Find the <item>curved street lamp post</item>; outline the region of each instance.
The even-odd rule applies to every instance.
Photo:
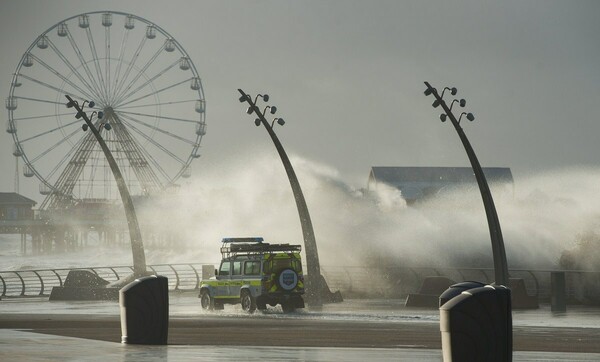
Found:
[[[302,228],[307,259],[307,266],[309,278],[308,282],[311,307],[318,307],[322,306],[322,288],[320,266],[318,252],[312,223],[305,199],[295,172],[283,147],[273,129],[275,122],[282,126],[285,122],[282,118],[274,118],[270,124],[265,118],[265,114],[268,109],[271,114],[275,114],[277,108],[274,106],[266,106],[262,112],[256,104],[259,97],[265,102],[268,102],[270,96],[258,94],[254,100],[242,90],[238,89],[241,95],[239,99],[241,103],[246,102],[250,105],[247,110],[248,114],[255,113],[258,118],[255,119],[256,126],[263,125],[271,138],[279,154],[287,174],[294,196],[299,215]]]
[[[433,95],[435,99],[432,105],[435,108],[441,106],[445,112],[439,116],[442,122],[449,118],[459,136],[467,154],[477,181],[482,197],[487,218],[492,247],[495,276],[495,284],[508,287],[509,279],[505,249],[500,224],[492,196],[489,187],[482,169],[473,149],[464,132],[460,125],[460,122],[464,114],[469,121],[473,121],[474,117],[472,113],[462,112],[458,120],[452,112],[452,108],[456,102],[463,108],[467,103],[464,99],[451,101],[450,108],[443,99],[444,93],[448,90],[454,96],[457,92],[456,88],[445,87],[441,95],[428,82],[424,82],[427,88],[424,92],[426,96]]]
[[[449,118],[458,134],[468,156],[481,193],[487,218],[493,253],[495,280],[491,288],[474,286],[467,283],[455,284],[444,292],[440,298],[440,330],[442,334],[442,347],[444,360],[467,360],[512,361],[512,316],[511,293],[508,287],[509,279],[505,249],[499,221],[491,193],[482,169],[472,147],[460,125],[463,115],[471,122],[475,118],[472,113],[462,112],[457,120],[451,110],[456,103],[465,108],[466,103],[465,99],[453,99],[449,107],[443,99],[445,91],[449,91],[452,96],[457,94],[457,88],[444,87],[441,95],[426,81],[425,96],[433,95],[435,99],[432,105],[435,109],[441,105],[444,112],[439,116],[443,123]],[[466,289],[470,292],[460,292]]]
[[[100,134],[100,130],[104,128],[109,131],[111,127],[109,123],[101,123],[98,130],[91,120],[95,112],[88,118],[87,114],[83,111],[86,102],[90,107],[94,107],[94,103],[85,101],[81,106],[68,95],[65,95],[68,100],[67,107],[76,109],[77,113],[75,118],[84,118],[85,124],[81,127],[85,131],[89,128],[97,140],[108,162],[116,181],[117,185],[124,207],[128,225],[131,243],[133,258],[133,270],[135,278],[145,275],[147,271],[143,244],[140,230],[133,203],[124,179],[116,162],[111,152]],[[102,118],[102,112],[97,112],[98,119]]]

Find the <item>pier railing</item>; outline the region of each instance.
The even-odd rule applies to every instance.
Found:
[[[424,279],[429,276],[444,276],[456,282],[471,280],[491,283],[494,275],[492,268],[452,268],[389,266],[368,268],[363,266],[325,266],[321,267],[331,291],[340,290],[344,296],[360,298],[401,298],[418,291]],[[0,298],[21,297],[38,297],[49,296],[53,286],[62,286],[70,270],[88,270],[110,282],[114,282],[132,274],[133,270],[132,266],[101,266],[85,268],[55,268],[28,270],[0,271]],[[148,269],[154,273],[168,277],[170,291],[198,291],[202,277],[202,265],[215,265],[211,263],[180,263],[178,264],[166,264],[148,265]],[[566,274],[567,298],[572,302],[600,301],[600,272],[573,270],[560,270]],[[540,301],[548,300],[550,296],[550,273],[558,270],[510,269],[510,278],[523,278],[529,295],[538,297]]]
[[[133,266],[98,266],[100,267],[78,268],[59,268],[28,270],[0,271],[0,297],[30,297],[49,296],[53,286],[62,287],[70,270],[87,270],[112,283],[133,274]],[[148,265],[147,268],[155,274],[166,276],[169,282],[169,289],[175,291],[193,291],[199,289],[199,283],[202,278],[202,264],[158,264],[156,265]]]

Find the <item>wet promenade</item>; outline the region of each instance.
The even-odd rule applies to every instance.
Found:
[[[223,312],[211,313],[200,311],[197,298],[192,294],[172,294],[170,300],[169,346],[137,346],[120,344],[119,306],[114,302],[49,302],[42,298],[0,300],[0,360],[82,360],[86,361],[193,360],[227,361],[231,360],[352,361],[374,361],[405,360],[440,361],[441,357],[438,314],[436,310],[406,309],[399,300],[353,300],[325,306],[321,311],[306,310],[284,316],[277,308],[249,316],[241,312],[237,306],[227,306]],[[571,307],[566,314],[552,314],[546,305],[538,310],[514,312],[514,361],[600,361],[600,308],[582,307]]]

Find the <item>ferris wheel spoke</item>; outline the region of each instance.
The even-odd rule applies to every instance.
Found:
[[[107,102],[107,98],[106,97],[107,93],[106,84],[103,76],[97,51],[94,41],[93,36],[89,27],[85,29],[88,41],[92,55],[94,65],[101,87],[103,91],[102,95],[103,95],[102,101]]]
[[[110,27],[105,27],[105,64],[106,86],[106,90],[107,88],[106,97],[106,101],[108,101],[110,97],[111,92],[110,85],[111,84],[110,79],[111,64],[110,63],[111,56],[110,51]]]
[[[183,165],[187,164],[186,163],[186,162],[159,143],[133,125],[129,122],[123,119],[120,120],[135,132],[148,141],[161,150],[166,154]]]
[[[99,94],[97,93],[97,89],[91,86],[91,85],[75,67],[64,55],[49,38],[48,43],[58,57],[68,66],[71,71],[80,81],[83,85],[93,92],[97,99],[99,98]],[[58,90],[58,88],[52,87],[51,88]],[[35,80],[28,78],[33,81]]]
[[[53,169],[51,169],[47,176],[48,179],[51,179],[58,170],[62,169],[62,167],[65,163],[66,161],[71,159],[73,154],[79,150],[81,146],[85,139],[85,137],[79,140],[74,147],[70,148],[67,152],[56,165]]]
[[[37,79],[32,78],[24,74],[20,74],[20,78],[21,77],[43,86],[56,91],[61,94],[65,92],[64,90],[51,85],[45,82],[43,82]],[[82,100],[84,99],[81,97],[76,97],[78,98]],[[20,98],[24,98],[25,100],[25,96]]]
[[[157,131],[164,134],[181,141],[187,144],[194,146],[196,142],[184,138],[171,132],[169,132],[165,130],[140,120],[133,117],[124,115],[120,115],[121,118],[125,118],[130,120],[138,124],[142,125],[155,131]],[[156,117],[159,118],[161,117]]]
[[[116,94],[120,93],[122,88],[125,84],[125,83],[128,78],[132,68],[133,68],[140,54],[140,53],[146,42],[147,38],[146,36],[143,36],[134,55],[133,56],[131,61],[130,61],[128,66],[119,83],[115,89],[114,92]]]
[[[114,79],[114,83],[112,86],[112,91],[113,89],[111,96],[110,103],[114,103],[114,94],[117,89],[117,85],[121,70],[123,62],[123,60],[125,52],[125,43],[126,45],[128,39],[129,31],[125,31],[122,38],[121,43],[118,60],[115,72]]]
[[[163,47],[161,45],[155,53],[138,72],[134,78],[130,81],[128,86],[124,90],[119,92],[116,97],[116,103],[122,102],[122,99],[126,99],[129,95],[123,97],[123,94],[127,93],[131,88],[139,79],[143,75],[144,75],[149,66],[153,64],[158,57],[163,51]],[[177,64],[178,61],[169,67],[169,68]]]
[[[149,84],[150,84],[155,80],[162,76],[171,69],[177,66],[180,60],[177,60],[157,74],[153,77],[149,79],[134,90],[123,96],[118,98],[117,103],[120,103],[132,96],[144,88]],[[127,91],[135,81],[137,81],[142,74],[143,74],[144,70],[141,70],[136,78],[125,91]]]
[[[57,142],[49,148],[40,154],[30,161],[32,164],[36,162],[40,159],[45,156],[53,150],[55,149],[72,137],[77,133],[82,132],[80,131],[82,130],[78,129],[68,135]]]
[[[196,99],[190,99],[192,100],[173,101],[167,102],[153,103],[149,103],[144,105],[140,105],[124,107],[120,107],[119,110],[126,109],[141,108],[159,106],[166,105],[170,105],[184,103],[188,103],[195,102],[198,100]]]
[[[141,152],[143,153],[146,158],[155,168],[155,170],[158,170],[165,180],[169,181],[171,179],[170,178],[168,174],[164,169],[149,152],[146,148],[142,147],[140,147]]]
[[[69,29],[67,32],[67,36],[72,48],[76,54],[82,67],[90,80],[90,84],[93,84],[93,87],[90,87],[99,97],[101,93],[101,87],[89,68],[88,63],[82,53],[77,43],[74,39]]]
[[[13,118],[12,120],[15,121],[22,121],[27,120],[38,119],[54,117],[58,117],[70,115],[72,113],[63,113],[59,114],[54,114],[42,115],[26,117]]]
[[[22,144],[33,139],[49,134],[58,130],[62,129],[80,122],[81,121],[77,120],[70,123],[65,124],[61,126],[45,131],[29,137],[20,141],[20,144]]]
[[[146,98],[152,96],[170,89],[187,82],[190,81],[191,77],[182,81],[163,88],[158,90],[154,92],[149,93],[145,95],[129,101],[125,103],[119,104],[115,107],[121,107],[135,102]]]
[[[118,114],[134,115],[148,117],[153,118],[157,118],[166,120],[170,120],[183,122],[192,123],[198,123],[198,121],[196,120],[192,120],[179,118],[162,116],[142,113],[132,112],[120,111],[119,109]]]
[[[55,69],[46,63],[36,56],[32,55],[33,58],[40,64],[49,71],[61,79],[82,94],[88,97],[89,98],[91,98],[91,95],[87,92],[74,83]]]
[[[150,163],[154,166],[154,170],[157,170],[167,182],[170,180],[170,176],[168,174],[164,169],[155,159],[145,148],[141,147],[141,151],[149,162]]]
[[[14,96],[15,99],[20,99],[32,101],[34,102],[47,103],[59,105],[64,105],[64,103],[55,101],[40,99],[27,97],[19,96]]]

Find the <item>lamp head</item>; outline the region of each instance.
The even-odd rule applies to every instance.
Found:
[[[445,122],[447,118],[447,115],[443,113],[443,114],[440,115],[440,120],[443,122]]]
[[[97,116],[98,119],[102,119],[104,117],[104,113],[102,111],[98,111]]]
[[[440,102],[436,99],[432,104],[433,107],[436,108],[440,105]]]
[[[247,96],[245,95],[241,95],[239,99],[240,103],[243,103],[247,100]]]
[[[78,112],[75,116],[76,119],[80,119],[82,117],[83,113],[81,110],[80,112]]]
[[[258,118],[256,118],[254,124],[255,122],[255,124],[257,127],[260,126],[261,122],[262,121]]]
[[[277,110],[277,107],[276,106],[272,106],[270,109],[270,113],[273,114],[275,114]]]
[[[425,96],[428,96],[432,94],[432,88],[430,88],[428,87],[424,92]]]
[[[286,123],[285,122],[283,118],[279,118],[278,117],[277,122],[280,126],[282,126]]]
[[[84,132],[88,130],[88,128],[89,128],[87,124],[83,124],[82,127],[82,129]]]
[[[88,104],[89,107],[92,108],[95,106],[95,102],[93,101],[89,101]]]
[[[246,113],[250,115],[251,114],[254,112],[254,108],[251,106],[249,106],[246,111]]]
[[[112,129],[112,126],[108,123],[104,123],[104,125],[103,125],[106,130],[108,131]]]
[[[264,102],[268,102],[269,100],[269,96],[268,94],[264,94],[262,97],[264,101]]]
[[[459,104],[461,107],[465,107],[466,105],[466,101],[465,99],[461,99]]]
[[[453,87],[449,90],[451,90],[451,95],[453,95],[453,96],[457,94],[457,88],[455,87]]]
[[[66,104],[67,109],[68,108],[73,108],[76,103],[76,101],[72,100],[70,101]]]
[[[475,118],[473,114],[472,113],[468,113],[466,116],[466,118],[470,121],[474,121]]]

